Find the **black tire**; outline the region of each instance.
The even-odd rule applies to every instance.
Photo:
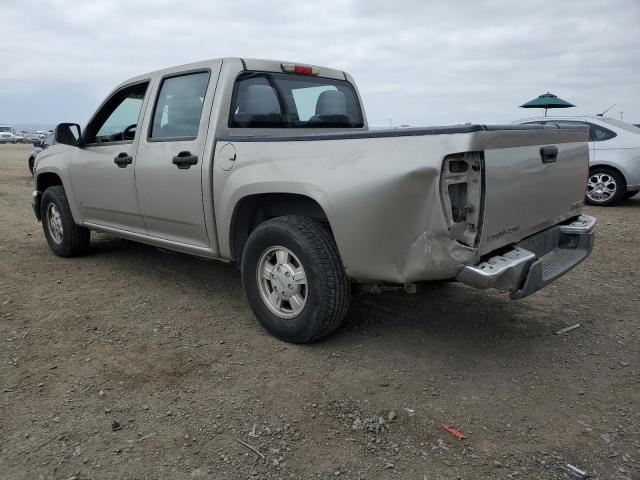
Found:
[[[65,193],[64,188],[60,185],[56,185],[48,188],[44,191],[41,202],[41,216],[44,233],[51,250],[57,255],[63,257],[70,257],[82,255],[87,252],[90,241],[90,231],[75,224]],[[50,216],[55,210],[49,206],[54,206],[59,214],[62,227],[61,241],[57,241],[50,230]]]
[[[29,157],[28,162],[28,166],[32,176],[34,175],[34,157]]]
[[[623,199],[626,200],[633,197],[634,196],[640,192],[640,190],[635,190],[633,191],[628,191],[624,194]]]
[[[614,180],[616,187],[613,193],[607,198],[603,200],[599,200],[592,198],[590,198],[589,193],[590,186],[587,187],[587,194],[585,198],[586,203],[596,206],[612,206],[617,204],[623,200],[626,189],[626,182],[622,174],[613,168],[605,167],[595,167],[590,170],[589,177],[589,182],[591,182],[592,178],[597,175],[607,175]]]
[[[337,247],[330,230],[321,223],[301,216],[284,216],[269,220],[261,224],[251,233],[243,251],[241,266],[243,284],[246,297],[256,317],[270,333],[283,340],[294,343],[308,343],[319,339],[333,332],[342,322],[347,312],[350,299],[350,283],[344,270]],[[263,254],[275,246],[285,247],[297,257],[306,274],[306,302],[301,312],[292,318],[281,318],[273,312],[261,296],[257,273],[258,267]]]

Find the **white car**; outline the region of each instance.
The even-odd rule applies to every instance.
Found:
[[[9,125],[0,125],[0,143],[16,143],[18,140],[14,132],[14,128]]]
[[[590,173],[587,186],[586,202],[593,205],[606,206],[614,205],[637,194],[640,189],[640,128],[613,118],[595,115],[593,116],[568,116],[528,118],[514,122],[516,124],[531,124],[554,125],[560,126],[586,124],[589,128],[589,153]]]

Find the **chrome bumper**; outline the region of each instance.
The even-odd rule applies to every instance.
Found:
[[[489,258],[476,266],[467,266],[457,275],[456,280],[479,289],[495,288],[510,291],[512,299],[524,298],[542,288],[569,271],[587,257],[592,252],[596,219],[586,215],[580,215],[571,223],[552,227],[519,242],[509,251]]]

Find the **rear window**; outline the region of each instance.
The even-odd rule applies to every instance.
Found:
[[[349,82],[337,80],[292,74],[284,74],[260,72],[244,72],[235,81],[229,120],[229,127],[236,128],[362,128],[364,124],[361,110],[355,90]]]

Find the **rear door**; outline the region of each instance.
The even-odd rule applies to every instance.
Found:
[[[136,162],[136,185],[141,214],[146,224],[150,236],[181,243],[204,247],[210,246],[203,210],[203,160],[212,101],[221,63],[216,61],[211,68],[171,73],[162,77],[155,88],[152,114],[148,115],[143,128],[145,134],[140,142]]]
[[[519,131],[515,130],[489,131],[477,133],[484,139],[485,185],[485,198],[480,250],[483,254],[514,242],[578,214],[585,196],[588,167],[587,129],[578,127],[563,129],[549,128],[542,130]]]

